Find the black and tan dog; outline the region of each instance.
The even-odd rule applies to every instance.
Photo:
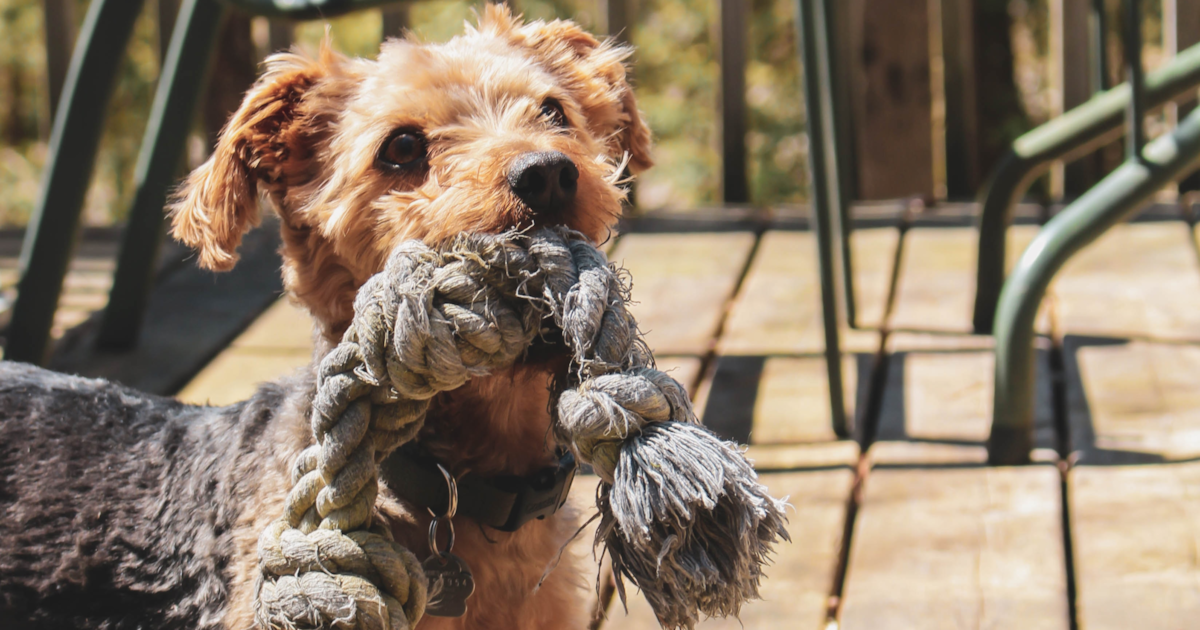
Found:
[[[292,297],[314,315],[320,349],[335,344],[351,319],[354,294],[397,244],[415,237],[435,245],[461,232],[497,232],[534,225],[564,224],[602,241],[621,212],[621,173],[649,167],[649,138],[626,79],[627,49],[592,37],[570,22],[522,23],[503,8],[489,6],[478,27],[443,45],[388,41],[375,61],[342,58],[325,49],[315,61],[294,54],[276,55],[221,135],[213,157],[186,180],[174,208],[175,237],[198,249],[201,265],[222,271],[233,266],[242,234],[257,222],[259,195],[267,197],[282,219],[285,283]],[[315,380],[309,374],[263,386],[251,400],[226,408],[195,407],[138,393],[110,383],[76,378],[11,363],[0,364],[0,628],[251,628],[257,537],[280,514],[294,456],[311,442],[306,415]],[[550,363],[527,361],[435,398],[420,440],[422,453],[460,475],[469,472],[486,496],[489,480],[502,479],[515,507],[495,518],[460,516],[456,552],[470,564],[478,588],[463,618],[425,618],[420,628],[582,629],[588,617],[581,604],[589,581],[567,559],[534,594],[534,587],[578,522],[567,509],[536,521],[524,492],[559,492],[562,465],[548,440]],[[377,510],[398,541],[423,557],[429,516],[420,495],[387,478]]]

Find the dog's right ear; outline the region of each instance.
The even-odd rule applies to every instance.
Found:
[[[198,250],[200,267],[216,271],[230,270],[238,260],[237,250],[244,234],[260,222],[259,192],[276,192],[286,188],[296,161],[308,157],[313,122],[303,106],[305,96],[340,59],[325,44],[317,61],[290,53],[277,54],[267,60],[265,73],[249,91],[240,106],[222,130],[212,156],[189,176],[176,193],[170,207],[173,237]]]

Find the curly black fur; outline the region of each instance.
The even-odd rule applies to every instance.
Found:
[[[0,628],[6,630],[74,628],[115,629],[154,628],[220,628],[227,600],[228,568],[233,548],[232,530],[241,509],[252,509],[257,482],[268,467],[279,467],[262,437],[280,417],[304,418],[300,411],[312,397],[311,376],[262,386],[251,400],[224,408],[186,405],[174,400],[149,395],[104,381],[68,376],[13,362],[0,362]]]

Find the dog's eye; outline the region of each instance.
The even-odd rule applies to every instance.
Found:
[[[556,99],[548,98],[543,103],[541,107],[541,114],[550,120],[554,126],[564,128],[569,126],[562,106]]]
[[[384,145],[379,157],[381,161],[390,166],[397,167],[409,166],[418,163],[426,157],[426,143],[424,137],[416,131],[408,130],[394,133]]]

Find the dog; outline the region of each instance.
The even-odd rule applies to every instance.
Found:
[[[283,274],[289,296],[313,315],[318,360],[336,344],[352,318],[355,293],[399,243],[416,238],[436,247],[463,232],[496,233],[542,225],[567,225],[601,244],[622,212],[625,180],[650,166],[650,136],[627,78],[628,47],[594,38],[571,21],[527,22],[494,4],[462,35],[442,44],[387,40],[375,60],[344,58],[324,45],[315,59],[294,53],[275,54],[221,134],[211,158],[184,181],[172,204],[172,234],[197,251],[200,266],[221,272],[235,266],[240,238],[259,221],[261,198],[281,217]],[[6,628],[253,628],[258,535],[281,514],[295,456],[313,441],[307,417],[315,386],[314,368],[260,388],[250,400],[227,407],[191,406],[101,381],[66,376],[11,362],[0,364],[0,626]],[[583,604],[590,580],[568,556],[553,565],[581,519],[568,508],[546,511],[541,504],[504,527],[459,514],[453,553],[468,563],[477,586],[464,617],[422,619],[419,628],[583,629],[590,615]],[[534,356],[433,399],[412,460],[433,461],[456,477],[517,483],[566,468],[550,440],[549,385],[566,361]],[[430,555],[427,533],[433,509],[400,489],[403,479],[385,476],[375,518],[420,559]]]

